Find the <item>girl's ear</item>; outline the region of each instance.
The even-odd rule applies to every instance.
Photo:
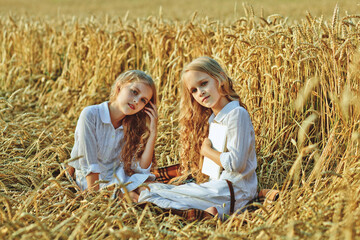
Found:
[[[220,72],[220,73],[223,78],[223,82],[222,80],[220,84],[220,88],[224,93],[226,92],[225,87],[226,89],[229,83],[228,79],[229,79],[227,75],[223,72]]]
[[[120,83],[116,88],[116,97],[120,92],[121,88]]]

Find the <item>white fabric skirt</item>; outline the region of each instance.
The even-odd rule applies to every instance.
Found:
[[[193,208],[204,210],[210,207],[216,207],[217,210],[221,218],[226,214],[230,214],[230,191],[226,180],[213,180],[201,184],[189,183],[177,186],[160,183],[153,183],[149,184],[150,192],[149,190],[145,190],[140,193],[139,202],[151,202],[162,208],[171,208],[183,210]],[[242,207],[253,198],[253,194],[250,195],[245,192],[242,192],[234,186],[236,205],[235,203],[236,210]]]

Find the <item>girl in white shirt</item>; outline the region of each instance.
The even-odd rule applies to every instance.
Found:
[[[137,201],[139,191],[138,186],[148,180],[154,180],[155,176],[150,173],[151,166],[155,166],[154,151],[154,147],[157,134],[157,126],[156,89],[152,78],[143,72],[138,70],[130,70],[119,75],[112,87],[109,101],[101,104],[85,107],[81,113],[75,131],[75,142],[71,154],[72,159],[77,159],[69,163],[68,170],[72,176],[75,171],[76,182],[82,190],[98,190],[106,186],[118,183],[118,179],[123,184],[130,183],[126,187],[134,201]],[[101,180],[99,185],[95,182]]]
[[[255,141],[254,130],[248,113],[232,86],[232,81],[220,65],[214,60],[208,57],[199,57],[186,66],[182,73],[182,84],[180,119],[181,164],[183,173],[190,173],[195,177],[198,183],[189,183],[177,186],[158,183],[149,184],[150,190],[145,190],[140,193],[139,202],[151,202],[163,208],[168,208],[184,210],[193,208],[203,210],[214,215],[218,213],[220,217],[230,213],[231,196],[235,196],[234,211],[240,209],[257,195],[257,179],[255,170],[257,165],[255,150]],[[212,149],[210,140],[206,138],[210,122],[215,122],[227,126],[226,141],[226,150],[222,153]],[[201,171],[201,165],[204,155],[223,168],[219,179],[208,179]],[[232,183],[233,191],[232,195],[228,181]]]

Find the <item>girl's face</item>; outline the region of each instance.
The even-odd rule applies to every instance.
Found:
[[[211,108],[215,115],[230,101],[224,96],[221,96],[218,90],[218,81],[213,78],[209,75],[203,72],[191,70],[184,74],[183,79],[186,86],[193,98],[202,106],[207,108]]]
[[[127,83],[121,86],[120,90],[114,102],[122,113],[126,115],[132,115],[137,113],[143,109],[153,96],[153,92],[150,86],[142,82],[130,82],[132,83]]]

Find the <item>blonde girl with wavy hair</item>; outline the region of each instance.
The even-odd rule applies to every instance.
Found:
[[[192,94],[186,94],[189,93],[187,82],[183,80],[186,73],[192,71],[204,73],[217,80],[215,86],[218,90],[220,95],[224,97],[225,102],[238,101],[240,106],[246,109],[245,104],[241,102],[240,98],[233,88],[232,80],[221,66],[214,59],[204,56],[196,59],[189,64],[183,69],[182,73],[181,90],[183,94],[181,96],[180,127],[180,139],[182,147],[180,155],[182,172],[186,175],[190,174],[195,177],[197,182],[200,183],[206,181],[208,177],[201,173],[201,166],[203,157],[200,153],[202,141],[207,138],[209,122],[203,120],[209,118],[213,112],[212,109],[196,101]],[[192,161],[188,161],[188,159],[192,159]]]
[[[78,186],[83,190],[98,190],[109,185],[121,183],[126,185],[127,190],[131,193],[130,195],[136,202],[139,192],[139,186],[147,181],[154,180],[155,176],[150,173],[151,168],[155,166],[154,149],[155,142],[157,135],[157,120],[158,116],[156,104],[157,100],[156,88],[154,82],[150,76],[139,70],[129,70],[119,75],[112,87],[109,100],[98,105],[87,106],[83,109],[78,120],[75,132],[75,142],[71,154],[72,159],[77,159],[70,162],[68,168],[69,175],[75,175]]]
[[[257,177],[255,172],[257,164],[255,149],[255,139],[254,130],[248,112],[233,88],[232,80],[218,62],[207,56],[195,59],[183,69],[181,79],[180,131],[180,143],[182,147],[180,154],[182,170],[185,175],[190,174],[197,179],[197,183],[192,182],[177,186],[157,183],[149,184],[150,190],[141,191],[139,202],[151,202],[161,207],[182,210],[189,210],[198,209],[214,215],[218,214],[221,218],[243,207],[257,195]],[[207,137],[209,124],[214,122],[227,127],[226,138],[226,148],[225,152],[219,152],[211,147],[211,142]],[[202,161],[204,156],[210,159],[222,168],[220,179],[210,179],[201,173]]]

